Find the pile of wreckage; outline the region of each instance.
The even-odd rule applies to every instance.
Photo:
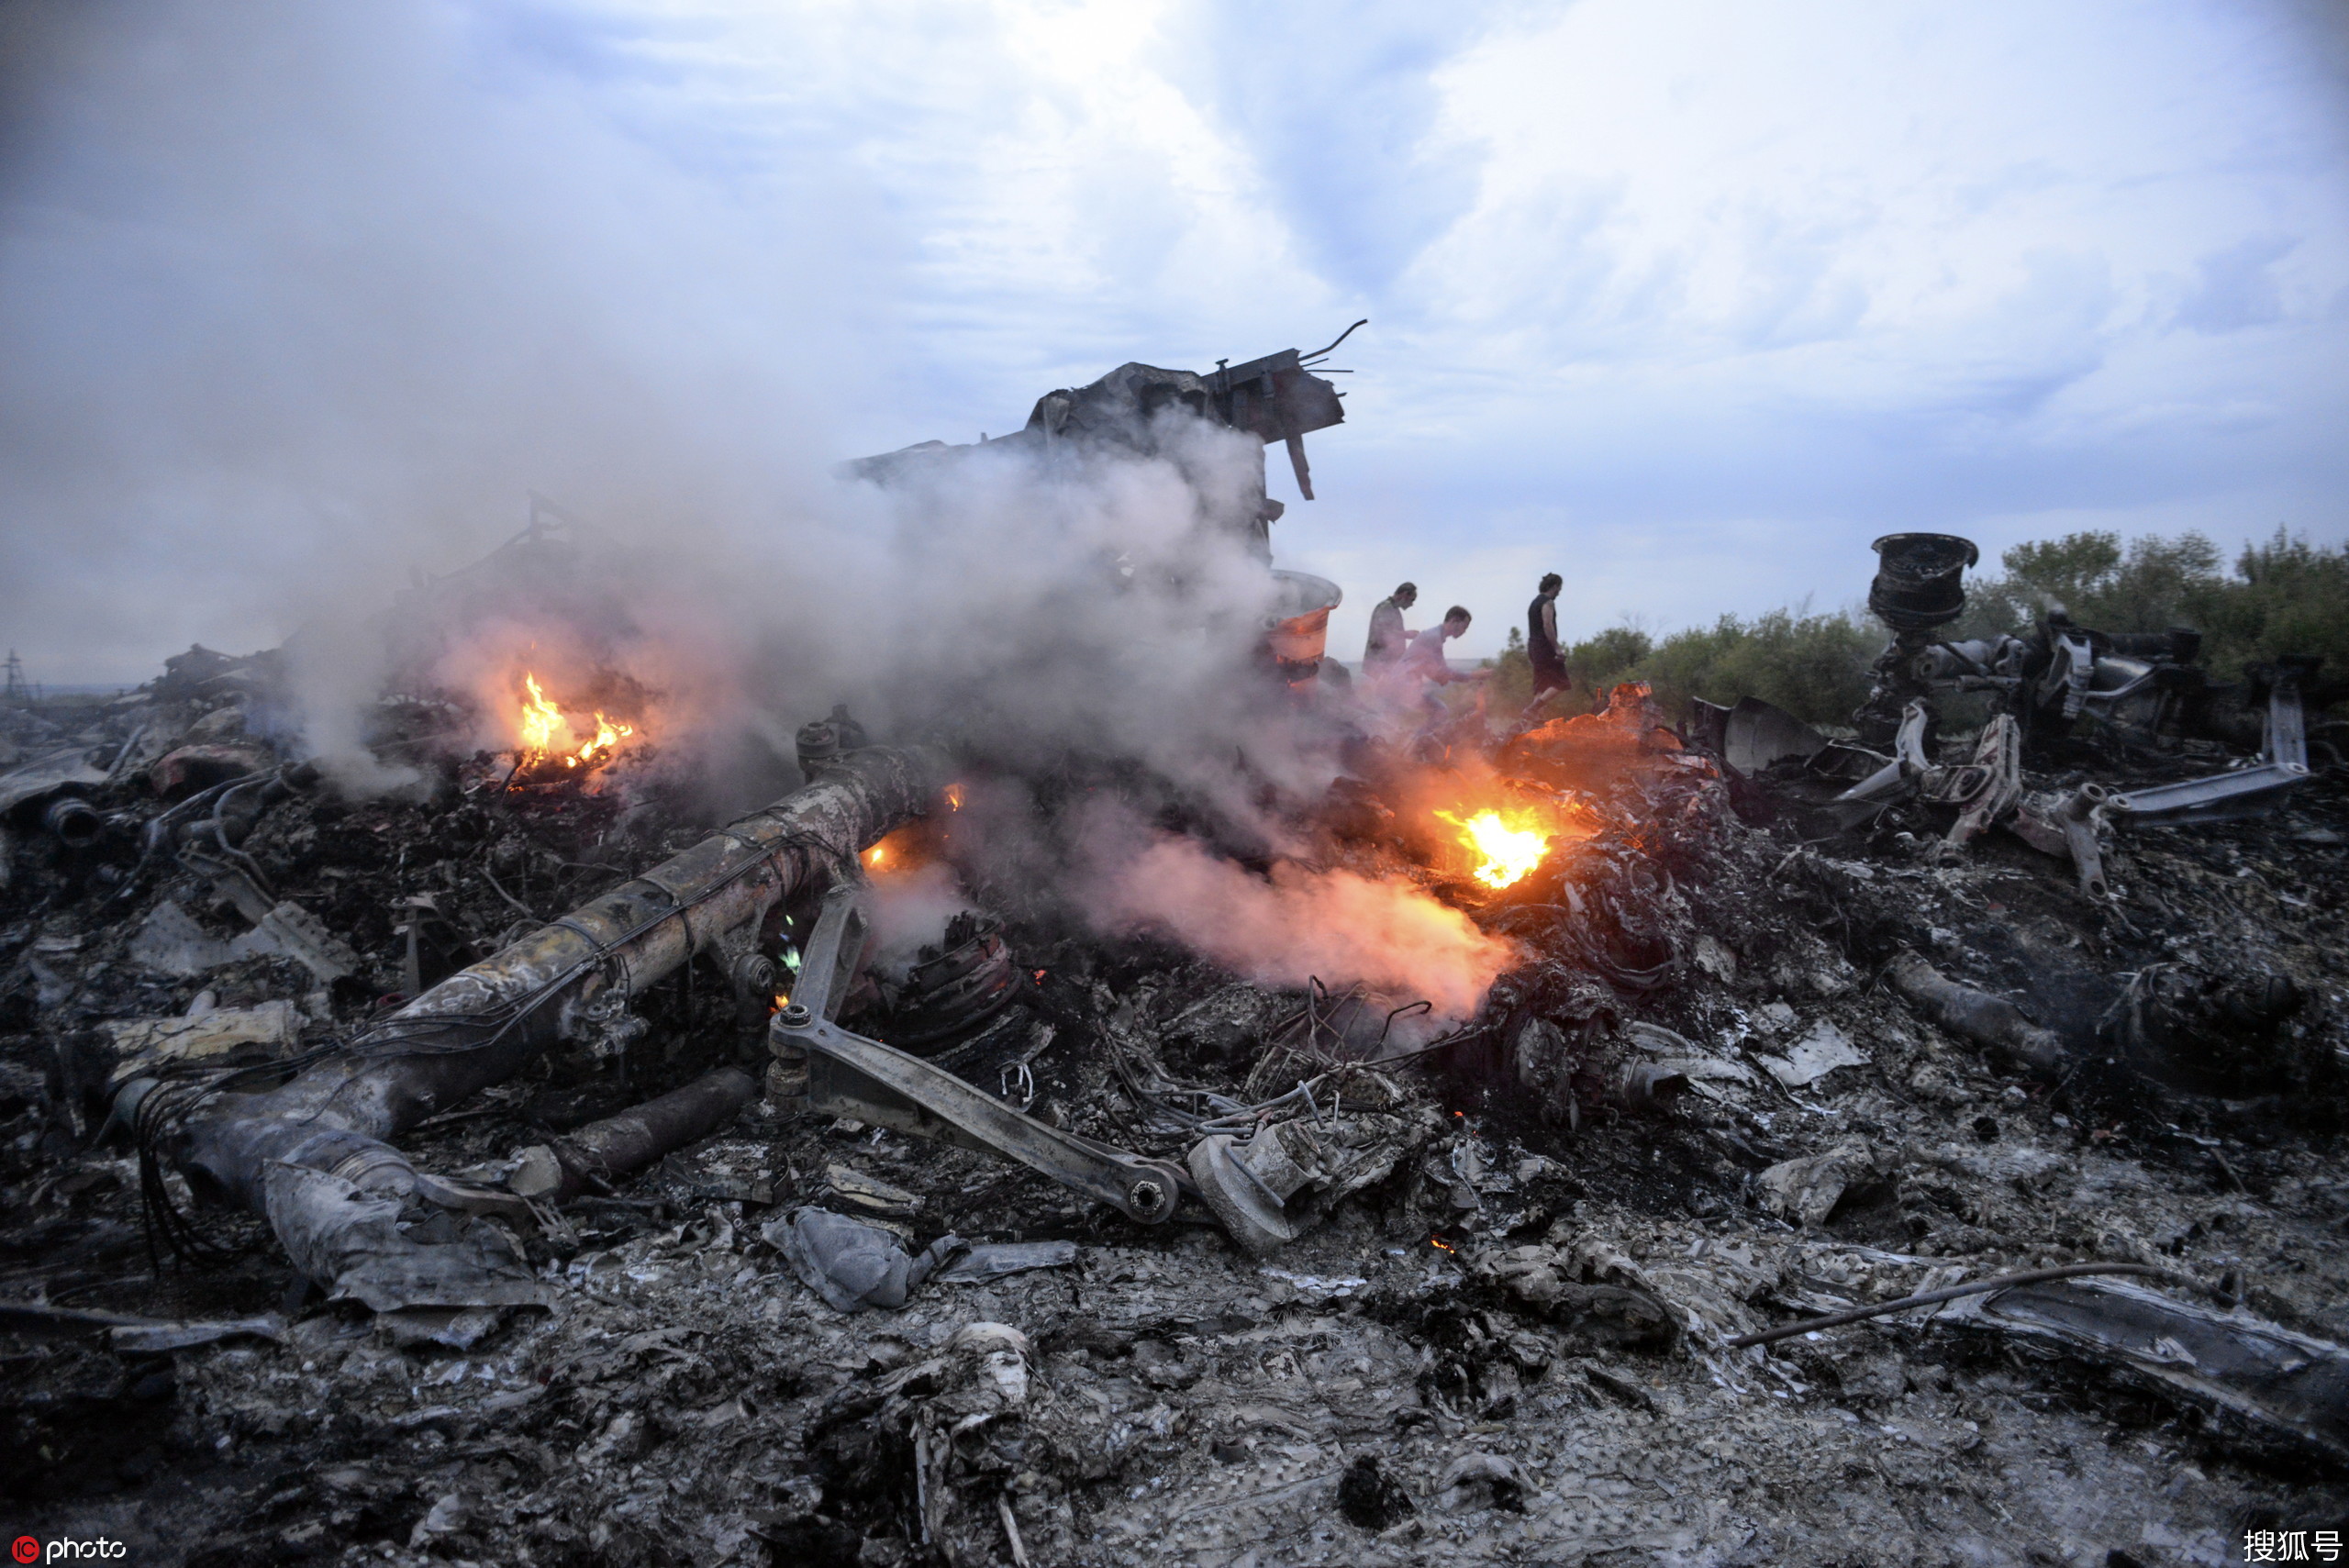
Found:
[[[1412,884],[1515,951],[1472,1016],[1436,1027],[1412,998],[1340,980],[1255,984],[1149,934],[1108,940],[983,849],[1004,762],[927,737],[875,745],[844,709],[799,731],[800,786],[715,828],[658,794],[602,787],[626,759],[611,720],[577,748],[448,759],[428,799],[352,798],[275,739],[282,670],[196,649],[113,703],[0,708],[0,1422],[12,1517],[46,1535],[125,1539],[158,1561],[915,1563],[1918,1561],[2163,1564],[2237,1561],[2243,1530],[2337,1527],[2349,1454],[2349,1184],[2334,1157],[2349,1097],[2340,983],[2349,800],[2309,755],[2315,671],[2282,664],[2232,690],[2204,681],[2186,641],[2046,625],[2038,642],[1933,643],[1962,605],[1963,540],[1886,539],[1874,603],[1897,633],[1855,740],[1833,740],[1754,701],[1669,727],[1643,687],[1530,729],[1455,724],[1435,746],[1352,736],[1329,793],[1281,806],[1316,862]],[[877,962],[876,900],[896,867],[951,866],[972,904],[901,966]],[[1524,867],[1481,876],[1425,807],[1469,794],[1556,824]],[[1122,763],[1059,756],[1024,802],[1144,787]],[[1936,733],[1963,693],[1997,709],[1969,733]],[[1309,682],[1298,701],[1343,718],[1344,689]]]

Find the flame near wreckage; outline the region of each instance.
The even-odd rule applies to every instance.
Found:
[[[518,717],[519,764],[526,768],[557,759],[565,770],[594,769],[612,760],[623,740],[635,733],[632,726],[612,719],[599,710],[595,713],[593,735],[573,749],[583,731],[545,693],[535,674],[525,671],[521,680],[526,691]]]
[[[1535,825],[1536,814],[1529,809],[1498,810],[1487,807],[1464,819],[1444,810],[1434,814],[1460,829],[1459,842],[1482,860],[1472,873],[1478,882],[1497,891],[1510,886],[1533,871],[1546,855],[1556,835]]]

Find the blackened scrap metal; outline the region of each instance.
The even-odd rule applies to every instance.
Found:
[[[929,1062],[841,1028],[830,1020],[855,978],[867,922],[862,884],[845,879],[828,892],[807,947],[799,993],[770,1023],[770,1047],[780,1062],[807,1063],[808,1101],[813,1108],[1012,1159],[1119,1210],[1141,1224],[1156,1224],[1172,1216],[1185,1184],[1177,1166],[1132,1155],[1035,1120]]]
[[[63,1339],[101,1341],[121,1353],[157,1354],[240,1337],[283,1342],[286,1337],[287,1320],[274,1313],[242,1318],[200,1320],[160,1319],[122,1313],[68,1307],[43,1302],[0,1302],[0,1329],[12,1335],[42,1340]]]
[[[1302,1122],[1289,1121],[1264,1127],[1243,1142],[1226,1135],[1210,1135],[1195,1146],[1188,1156],[1189,1170],[1203,1197],[1229,1234],[1255,1256],[1266,1256],[1297,1239],[1309,1219],[1305,1211],[1291,1212],[1288,1200],[1319,1174],[1317,1148]]]
[[[1951,691],[1995,694],[2025,739],[2058,739],[2086,720],[2125,746],[2151,747],[2183,737],[2210,739],[2261,754],[2254,765],[2114,796],[2113,819],[2150,826],[2220,822],[2264,812],[2310,777],[2303,703],[2328,705],[2349,692],[2340,682],[2316,683],[2317,659],[2292,655],[2250,668],[2240,683],[2215,683],[2196,663],[2203,639],[2190,628],[2113,633],[2076,624],[2062,606],[2052,606],[2030,635],[1937,641],[1934,635],[1964,612],[1963,573],[1976,562],[1976,546],[1954,535],[1903,534],[1876,540],[1880,562],[1869,606],[1896,633],[1873,666],[1871,694],[1853,717],[1865,746],[1885,748],[1920,710],[1928,717],[1927,742],[1940,721],[1935,696]],[[1746,739],[1725,710],[1707,707],[1701,727],[1723,751]],[[1889,765],[1845,798],[1878,798],[1898,787],[1902,771]]]
[[[2235,1310],[2221,1312],[2176,1301],[2127,1281],[2098,1281],[2020,1283],[1983,1297],[1951,1326],[1991,1329],[2016,1340],[2047,1345],[2153,1382],[2193,1404],[2217,1409],[2339,1463],[2349,1460],[2349,1349]]]
[[[2098,1023],[2098,1041],[2142,1074],[2188,1090],[2240,1098],[2249,1094],[2288,1092],[2303,1072],[2297,1062],[2304,1049],[2289,1024],[2310,1003],[2310,993],[2288,975],[2266,970],[2223,972],[2173,960],[2142,967]]]
[[[1260,436],[1268,445],[1275,439],[1284,442],[1301,495],[1308,501],[1315,498],[1302,438],[1306,434],[1343,421],[1343,408],[1332,385],[1304,369],[1299,352],[1292,348],[1238,367],[1221,367],[1206,380],[1214,391],[1218,410],[1231,427]]]
[[[811,933],[802,949],[802,962],[792,1003],[815,1018],[828,1021],[837,1015],[853,984],[864,950],[871,919],[865,903],[867,889],[856,873],[842,876],[823,895]]]
[[[2086,1262],[2009,1274],[1910,1295],[1898,1299],[1848,1309],[1731,1338],[1726,1341],[1728,1348],[1740,1349],[1776,1341],[1822,1329],[1843,1326],[1913,1308],[2024,1285],[2089,1276],[2126,1274],[2143,1275],[2175,1284],[2193,1285],[2196,1282],[2155,1266],[2128,1262]]]
[[[1138,1157],[1029,1118],[930,1062],[820,1020],[796,1002],[776,1013],[771,1036],[786,1058],[803,1053],[808,1064],[808,1099],[812,1108],[1013,1159],[1144,1224],[1158,1224],[1172,1216],[1185,1184],[1178,1168],[1165,1162]]]
[[[1912,792],[1932,763],[1923,742],[1932,718],[1924,702],[1913,700],[1905,705],[1893,742],[1894,757],[1836,798],[1835,804],[1876,800]]]
[[[941,1265],[965,1250],[962,1238],[950,1234],[938,1238],[918,1253],[909,1253],[901,1240],[889,1230],[818,1207],[803,1207],[766,1224],[761,1236],[781,1251],[795,1273],[837,1311],[851,1312],[870,1308],[897,1309]]]
[[[1932,770],[1928,779],[1945,784],[1940,798],[1963,806],[1944,842],[1953,849],[1960,848],[2009,816],[2022,799],[2021,729],[2012,715],[2000,714],[1985,726],[1977,740],[1974,762],[1970,768]],[[2090,835],[2090,853],[2093,860],[2095,842]]]
[[[759,1084],[749,1074],[732,1067],[722,1067],[683,1087],[524,1151],[506,1185],[522,1197],[558,1202],[635,1171],[720,1129],[759,1095]]]
[[[2288,664],[2279,668],[2271,683],[2264,728],[2263,762],[2249,768],[2113,795],[2109,807],[2119,819],[2139,826],[2161,826],[2224,821],[2260,812],[2272,804],[2275,796],[2310,779],[2304,716],[2297,670]]]
[[[1926,533],[1900,533],[1879,537],[1870,547],[1879,556],[1879,569],[1871,585],[1868,607],[1883,620],[1898,630],[1932,630],[1954,620],[1964,610],[1963,573],[1979,562],[1978,547],[1958,536]]]
[[[2063,1042],[2054,1033],[2032,1023],[2012,1002],[1948,979],[1913,951],[1902,951],[1888,965],[1885,973],[1896,988],[1932,1021],[1951,1032],[2007,1053],[2032,1070],[2050,1073],[2060,1070],[2066,1057]]]
[[[1022,430],[978,444],[995,450],[1044,450],[1061,442],[1107,444],[1150,451],[1156,442],[1152,423],[1163,411],[1182,410],[1208,422],[1252,435],[1264,443],[1287,442],[1343,422],[1343,405],[1333,384],[1307,366],[1308,356],[1289,348],[1235,366],[1225,361],[1216,371],[1202,373],[1130,361],[1081,387],[1058,389],[1040,397]],[[980,449],[932,441],[848,462],[845,473],[884,484],[929,462]]]
[[[1759,774],[1783,760],[1804,765],[1828,747],[1829,739],[1774,705],[1748,695],[1728,710],[1699,702],[1698,710],[1711,709],[1719,733],[1718,747],[1725,762],[1742,775]]]
[[[316,770],[306,765],[277,769],[265,776],[239,775],[214,784],[174,804],[148,822],[141,832],[139,859],[105,901],[104,908],[128,905],[163,860],[174,860],[191,869],[226,873],[234,881],[225,888],[250,919],[256,919],[276,900],[264,895],[265,876],[251,887],[250,897],[239,896],[238,884],[259,873],[248,856],[238,865],[223,858],[238,855],[239,842],[268,806],[295,787],[309,788],[318,781]],[[249,786],[252,792],[244,808],[232,817],[228,811],[231,797],[245,794]],[[217,854],[199,847],[208,842]]]
[[[1021,988],[998,922],[964,912],[951,919],[940,942],[912,966],[893,1004],[888,1032],[894,1044],[931,1055],[980,1031],[1021,998]]]
[[[2070,856],[2077,869],[2080,891],[2088,897],[2101,899],[2109,895],[2110,888],[2103,873],[2101,849],[2097,829],[2100,814],[2113,797],[2102,785],[2088,782],[2065,794],[2043,809],[2027,801],[2020,804],[2007,826],[2019,837],[2046,853]]]
[[[1909,703],[1927,695],[1918,666],[1933,643],[1932,632],[1958,618],[1965,607],[1963,573],[1979,559],[1973,542],[1954,535],[1906,533],[1879,537],[1871,547],[1879,556],[1879,569],[1870,589],[1869,609],[1895,631],[1894,639],[1877,660],[1870,695],[1853,717],[1864,743],[1880,747],[1892,741]]]
[[[873,748],[843,754],[804,788],[444,981],[351,1041],[255,1070],[180,1074],[127,1084],[151,1236],[183,1254],[217,1254],[177,1207],[160,1173],[165,1151],[194,1183],[239,1207],[262,1212],[311,1278],[332,1282],[343,1264],[368,1287],[352,1291],[373,1306],[422,1284],[448,1305],[474,1280],[496,1300],[510,1290],[503,1258],[401,1256],[373,1200],[384,1193],[429,1194],[426,1181],[386,1140],[460,1100],[513,1075],[556,1040],[625,1026],[629,995],[724,940],[808,882],[837,873],[866,844],[924,812],[946,779],[943,757],[922,748]]]
[[[1070,453],[1107,452],[1156,456],[1170,432],[1186,419],[1249,435],[1261,443],[1250,481],[1216,506],[1215,524],[1247,540],[1249,551],[1268,567],[1272,558],[1268,527],[1284,514],[1284,504],[1265,495],[1263,452],[1276,442],[1286,448],[1302,497],[1311,501],[1315,495],[1303,437],[1344,421],[1342,394],[1319,366],[1328,349],[1308,356],[1288,348],[1235,366],[1227,361],[1205,373],[1129,361],[1083,387],[1053,389],[1037,400],[1023,428],[1009,435],[960,446],[933,440],[846,463],[841,473],[885,486],[904,483],[965,461],[1019,459],[1051,465]]]
[[[347,1129],[373,1139],[392,1135],[510,1074],[553,1039],[577,1031],[591,1003],[640,990],[744,922],[754,921],[791,889],[845,862],[861,846],[923,811],[944,776],[943,760],[926,752],[875,748],[850,754],[811,784],[446,980],[280,1091],[220,1106],[191,1128],[188,1165],[228,1195],[253,1202],[262,1166],[314,1128]],[[740,852],[746,833],[761,842],[762,852]]]
[[[1584,914],[1561,905],[1523,905],[1503,911],[1490,921],[1491,929],[1513,937],[1537,937],[1550,952],[1599,977],[1618,991],[1633,994],[1652,992],[1679,978],[1687,962],[1674,934],[1654,918],[1637,911],[1635,899],[1618,898],[1610,888],[1598,885],[1589,891],[1590,912]]]
[[[21,827],[33,826],[46,804],[61,797],[72,798],[105,785],[108,772],[88,761],[89,748],[78,745],[56,751],[0,774],[0,819],[7,819]]]

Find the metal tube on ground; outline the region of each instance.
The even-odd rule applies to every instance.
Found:
[[[526,1198],[560,1202],[579,1195],[598,1180],[631,1173],[720,1129],[761,1093],[758,1081],[740,1069],[726,1066],[671,1093],[573,1130],[567,1136],[524,1151],[515,1173],[507,1181],[507,1189]]]
[[[72,848],[83,848],[96,841],[104,828],[104,817],[85,800],[76,795],[63,795],[52,802],[41,815],[42,827],[64,844]]]
[[[1897,989],[1937,1024],[1954,1033],[2007,1053],[2036,1071],[2051,1073],[2060,1070],[2065,1054],[2061,1040],[2051,1031],[2032,1024],[2011,1002],[1947,979],[1915,951],[1903,951],[1893,960],[1885,972]]]

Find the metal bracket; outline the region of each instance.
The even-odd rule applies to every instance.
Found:
[[[2027,803],[2020,806],[2008,826],[2020,837],[2044,853],[2072,858],[2076,867],[2081,893],[2091,898],[2104,898],[2110,891],[2101,868],[2101,854],[2097,828],[2097,813],[2110,804],[2110,796],[2103,787],[2089,782],[2068,793],[2043,810]]]
[[[866,886],[861,879],[840,881],[824,895],[811,932],[802,950],[801,964],[791,1000],[816,1018],[828,1022],[839,1013],[861,967],[871,922],[865,906]]]
[[[1912,791],[1918,779],[1934,765],[1924,751],[1923,738],[1932,717],[1924,703],[1913,700],[1906,705],[1894,744],[1894,759],[1834,798],[1834,805],[1887,798]]]
[[[2051,695],[2059,689],[2063,692],[2063,717],[2068,721],[2078,717],[2087,696],[2096,657],[2088,636],[2057,630],[2050,638],[2060,656],[2052,663],[2042,687],[2043,695]]]
[[[831,1021],[860,965],[867,926],[862,885],[842,883],[827,895],[807,946],[797,992],[770,1024],[770,1047],[780,1061],[807,1061],[809,1107],[1014,1160],[1143,1224],[1160,1224],[1173,1214],[1185,1185],[1182,1171],[1171,1162],[1143,1158],[1040,1122],[926,1061],[839,1027]]]
[[[2223,821],[2261,813],[2271,804],[2270,797],[2309,780],[2303,709],[2296,679],[2285,673],[2271,686],[2265,726],[2266,739],[2264,762],[2250,768],[2111,795],[2106,809],[2117,819],[2142,826],[2171,826]]]
[[[1980,734],[1973,766],[1987,776],[1984,784],[1967,801],[1945,840],[1950,846],[1962,846],[1988,828],[2020,802],[2023,792],[2021,764],[2022,731],[2011,714],[1996,716]]]

